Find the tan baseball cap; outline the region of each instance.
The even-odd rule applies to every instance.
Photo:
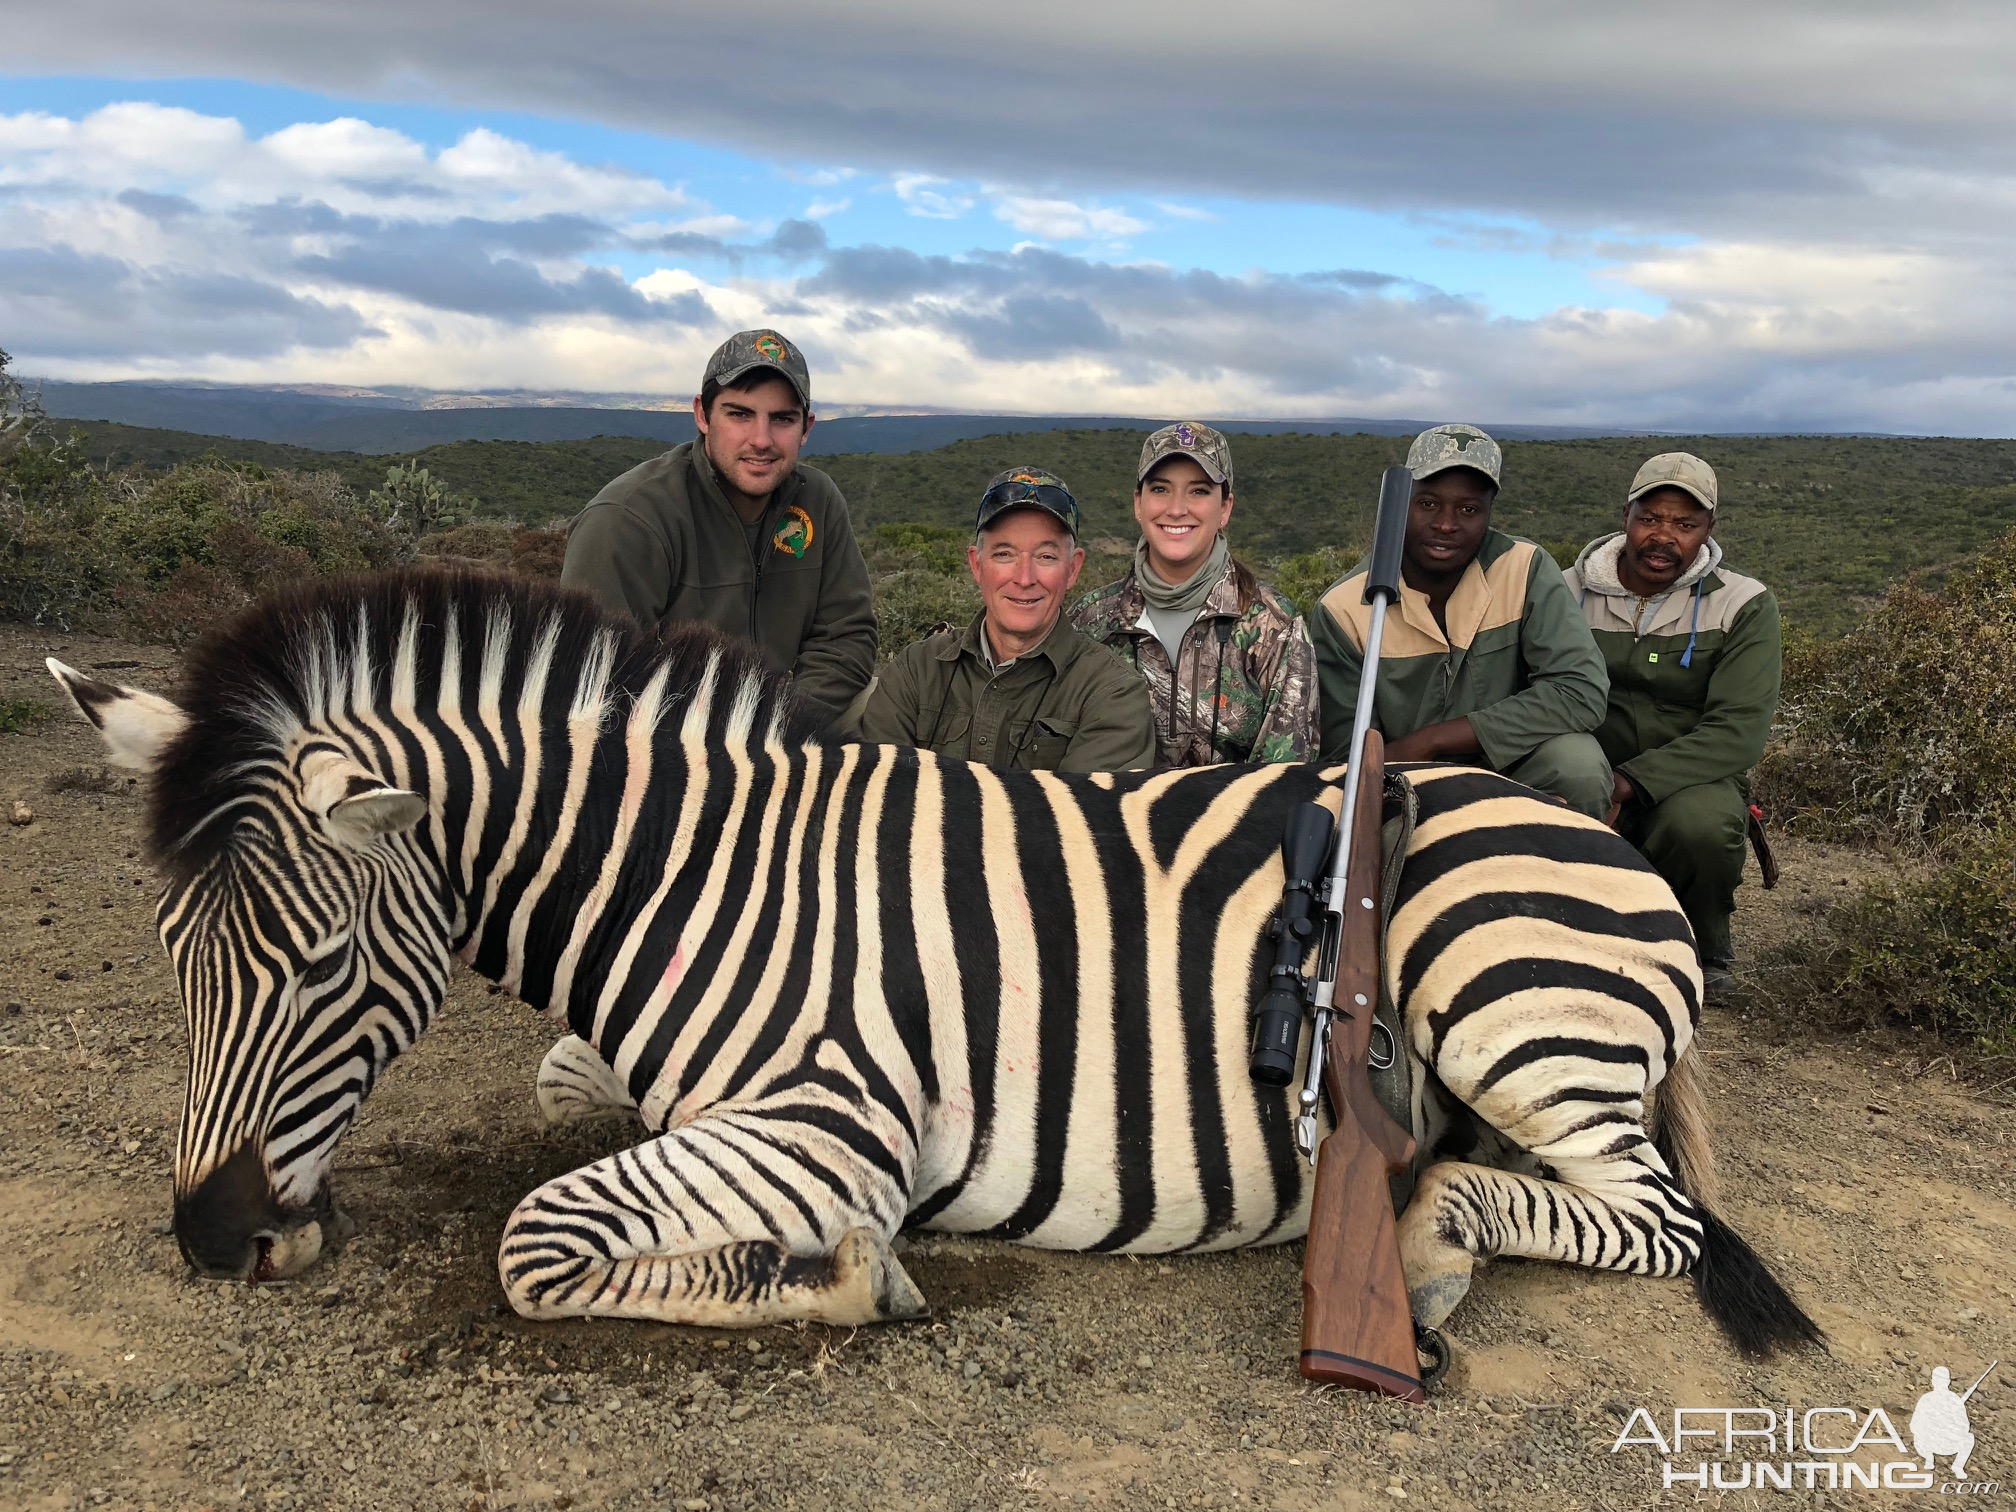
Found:
[[[1658,488],[1673,487],[1685,491],[1711,512],[1718,511],[1718,486],[1715,472],[1704,460],[1684,452],[1670,452],[1654,456],[1643,464],[1634,477],[1627,499],[1629,503]]]
[[[1496,487],[1501,483],[1502,455],[1498,444],[1479,428],[1465,424],[1444,424],[1419,433],[1410,448],[1405,465],[1417,482],[1454,467],[1468,467],[1486,475]]]
[[[788,380],[809,412],[811,405],[809,374],[803,354],[774,330],[761,328],[738,333],[727,340],[711,355],[703,376],[703,384],[715,380],[725,387],[751,371],[762,368],[773,368]]]
[[[1171,424],[1154,431],[1144,443],[1137,468],[1137,486],[1166,458],[1177,455],[1186,456],[1197,463],[1214,483],[1230,486],[1234,477],[1229,442],[1221,432],[1207,425],[1186,421]]]

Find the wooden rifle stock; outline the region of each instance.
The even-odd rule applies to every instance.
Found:
[[[1335,1127],[1318,1148],[1303,1277],[1304,1319],[1300,1372],[1307,1378],[1379,1392],[1417,1403],[1426,1401],[1388,1179],[1408,1169],[1416,1142],[1378,1103],[1369,1081],[1368,1060],[1380,982],[1381,919],[1377,903],[1380,893],[1383,740],[1371,730],[1355,759],[1365,763],[1352,816],[1353,840],[1339,945],[1336,991],[1323,1077]]]

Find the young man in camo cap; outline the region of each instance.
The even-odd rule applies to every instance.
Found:
[[[1780,615],[1775,598],[1763,583],[1727,569],[1714,531],[1719,518],[1719,486],[1712,467],[1689,453],[1655,455],[1639,469],[1628,491],[1621,529],[1587,545],[1566,577],[1608,666],[1607,713],[1596,734],[1615,772],[1609,819],[1671,884],[1692,925],[1710,997],[1722,997],[1733,987],[1731,925],[1746,845],[1750,770],[1760,758],[1777,708],[1782,662]]]
[[[1599,819],[1609,811],[1613,777],[1593,733],[1604,717],[1608,687],[1602,658],[1555,561],[1536,544],[1490,528],[1503,460],[1496,442],[1475,426],[1452,424],[1433,427],[1415,438],[1405,462],[1414,479],[1405,539],[1400,600],[1386,620],[1373,713],[1390,761],[1444,761],[1488,767]],[[1364,562],[1326,592],[1310,622],[1318,669],[1325,758],[1341,759],[1349,740],[1370,617],[1363,595]]]
[[[1075,630],[1064,617],[1064,606],[1084,563],[1076,501],[1061,479],[1039,468],[1010,468],[991,481],[979,504],[967,561],[984,603],[980,614],[963,630],[948,629],[907,647],[883,671],[868,698],[859,726],[865,743],[908,745],[1002,769],[1040,769],[1086,772],[1152,767],[1156,749],[1147,687],[1122,660]]]
[[[699,437],[624,473],[601,490],[571,525],[561,581],[587,589],[612,611],[628,613],[648,627],[698,620],[753,643],[773,670],[791,673],[799,695],[831,720],[865,688],[873,672],[878,637],[868,575],[841,492],[827,475],[798,461],[813,421],[808,370],[802,352],[774,330],[756,329],[730,337],[709,359],[693,409]]]

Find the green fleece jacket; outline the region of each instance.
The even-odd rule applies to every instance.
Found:
[[[1608,760],[1652,802],[1683,788],[1744,776],[1760,759],[1776,712],[1782,669],[1780,608],[1769,590],[1757,580],[1721,568],[1721,545],[1711,538],[1672,591],[1657,601],[1640,600],[1617,581],[1620,533],[1593,541],[1565,577],[1605,659],[1610,681],[1609,705],[1597,735]]]
[[[571,523],[561,582],[587,589],[612,611],[629,613],[648,627],[685,621],[700,621],[753,643],[773,670],[792,673],[798,693],[830,717],[841,710],[866,686],[874,670],[877,634],[867,570],[839,488],[823,473],[800,464],[770,497],[755,538],[728,501],[702,446],[691,441],[641,464],[607,484]]]
[[[863,743],[908,745],[1002,769],[1086,772],[1146,769],[1156,764],[1154,718],[1147,686],[1120,657],[1080,632],[1064,617],[1039,646],[998,670],[982,655],[982,616],[962,630],[948,629],[905,648],[881,673],[859,723]]]
[[[1442,721],[1467,717],[1477,735],[1485,764],[1501,772],[1559,734],[1594,731],[1604,715],[1607,687],[1603,663],[1557,564],[1534,543],[1490,529],[1445,607],[1448,634],[1437,624],[1425,593],[1405,585],[1386,617],[1373,710],[1373,725],[1390,742]],[[1347,756],[1372,608],[1362,602],[1366,564],[1362,562],[1324,594],[1309,623],[1319,677],[1323,756],[1334,761]]]

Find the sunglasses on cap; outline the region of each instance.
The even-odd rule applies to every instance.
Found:
[[[1078,527],[1078,508],[1072,495],[1062,486],[1010,478],[993,486],[984,494],[977,511],[977,521],[981,524],[1009,508],[1035,504],[1069,523],[1075,537]]]

